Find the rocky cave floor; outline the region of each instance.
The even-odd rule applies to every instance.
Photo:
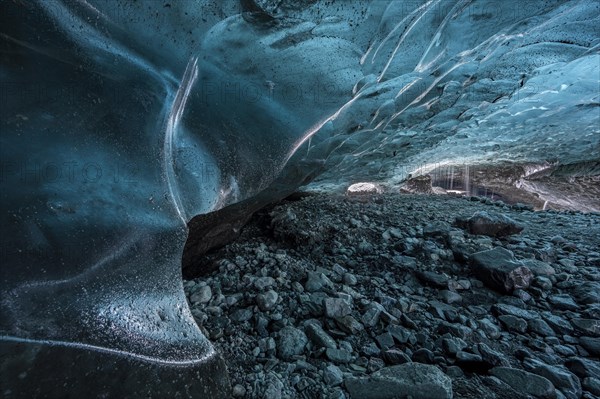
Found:
[[[311,194],[282,202],[256,214],[235,242],[207,255],[204,266],[214,271],[183,284],[196,322],[228,363],[234,397],[255,398],[498,398],[600,398],[600,215],[567,211],[535,211],[524,205],[509,205],[484,198],[393,194],[355,196]]]

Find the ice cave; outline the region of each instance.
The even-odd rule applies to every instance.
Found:
[[[453,399],[600,398],[600,0],[0,0],[0,303],[0,395],[5,398],[202,398]]]

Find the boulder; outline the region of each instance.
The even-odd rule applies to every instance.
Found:
[[[494,237],[502,237],[520,233],[524,228],[523,226],[514,220],[502,214],[490,213],[483,211],[475,213],[472,217],[465,219],[456,219],[456,225],[465,229],[471,234],[480,235],[484,235]]]
[[[478,252],[471,256],[471,265],[473,273],[490,288],[505,293],[510,293],[516,289],[527,289],[534,277],[532,272],[520,262],[516,260],[512,252],[501,247],[496,247],[494,249]]]

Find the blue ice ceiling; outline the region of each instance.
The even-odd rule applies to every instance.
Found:
[[[443,164],[576,164],[600,159],[600,4],[596,1],[382,1],[200,0],[196,1],[44,0],[27,2],[7,0],[0,2],[1,161],[0,192],[3,255],[0,330],[4,342],[41,342],[113,353],[166,363],[201,363],[214,354],[210,345],[198,330],[188,310],[181,286],[181,254],[186,237],[186,223],[193,217],[253,198],[273,199],[314,178],[321,187],[335,187],[364,179],[395,185],[417,170],[426,171]]]

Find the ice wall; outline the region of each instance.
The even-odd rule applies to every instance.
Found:
[[[167,367],[176,365],[207,370],[203,365],[218,363],[209,341],[199,332],[188,309],[181,286],[181,257],[189,221],[195,216],[222,209],[211,221],[208,235],[196,237],[195,246],[206,250],[223,231],[238,229],[248,213],[318,176],[316,183],[327,188],[365,179],[394,185],[417,171],[428,171],[440,165],[550,162],[568,164],[599,160],[599,2],[584,1],[346,1],[203,1],[189,2],[95,0],[0,2],[1,161],[0,188],[2,246],[0,338],[15,362],[2,362],[7,371],[24,358],[21,368],[37,369],[35,355],[10,352],[15,344],[73,350]],[[3,376],[2,389],[13,392],[15,382]]]

